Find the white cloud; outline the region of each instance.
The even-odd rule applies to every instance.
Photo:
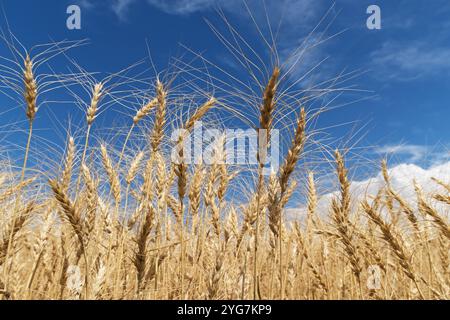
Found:
[[[257,15],[256,9],[263,14],[263,18],[266,19],[264,10],[264,6],[266,7],[269,17],[278,19],[282,18],[286,23],[300,25],[317,13],[317,9],[321,7],[320,0],[284,0],[278,1],[242,0],[175,0],[171,1],[163,0],[147,0],[148,3],[169,14],[184,15],[211,10],[215,8],[220,8],[231,13],[240,15],[243,14],[247,15],[246,8],[246,4]]]
[[[113,0],[112,5],[111,7],[114,12],[121,21],[126,20],[127,15],[131,4],[135,2],[135,0]]]
[[[169,14],[183,15],[190,14],[196,12],[208,10],[218,3],[223,1],[209,0],[176,0],[172,1],[162,0],[147,0],[149,4],[150,4]],[[233,0],[230,1],[233,2]]]
[[[439,192],[445,195],[445,190],[440,186],[431,180],[432,177],[437,178],[447,183],[450,183],[450,161],[428,168],[423,168],[414,164],[400,164],[388,170],[393,189],[414,208],[417,202],[416,194],[414,188],[414,180],[419,184],[430,202],[443,213],[448,212],[448,206],[443,205],[431,199],[429,195]],[[352,205],[354,209],[359,205],[360,201],[370,196],[375,196],[380,189],[385,186],[384,180],[381,171],[376,176],[360,181],[352,181],[350,191],[352,195],[353,201]],[[336,192],[331,192],[321,196],[318,202],[317,211],[321,216],[325,216],[329,213],[331,201],[337,194]],[[287,216],[291,219],[303,219],[307,211],[303,206],[299,208],[286,209]]]
[[[381,48],[372,53],[371,57],[374,65],[378,69],[374,70],[387,75],[392,79],[406,81],[415,79],[422,76],[434,74],[450,70],[450,48],[445,46],[435,45],[429,42],[417,42],[405,44],[394,42],[385,42]]]
[[[374,152],[378,154],[385,155],[390,155],[394,154],[401,155],[407,155],[410,162],[416,162],[422,160],[427,154],[428,149],[424,146],[418,145],[385,145],[387,146],[382,146],[375,149]]]
[[[393,157],[403,163],[426,164],[433,166],[449,161],[450,157],[450,152],[448,149],[448,145],[443,144],[433,147],[421,145],[409,144],[392,144],[388,145],[376,147],[372,152],[378,155],[385,156],[389,158]]]

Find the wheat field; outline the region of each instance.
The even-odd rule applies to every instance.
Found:
[[[226,104],[212,92],[204,92],[201,101],[179,117],[174,116],[182,98],[170,81],[153,79],[140,107],[127,117],[126,137],[120,144],[101,139],[94,126],[110,92],[108,81],[87,81],[82,85],[89,90],[89,99],[82,102],[85,119],[81,134],[67,137],[60,166],[41,171],[43,159],[29,160],[34,136],[33,125],[39,120],[40,94],[47,88],[36,68],[42,61],[26,53],[11,68],[1,67],[3,83],[7,82],[22,99],[24,124],[28,137],[14,157],[24,161],[15,166],[13,161],[0,164],[0,299],[448,299],[450,295],[449,258],[450,231],[448,220],[450,205],[450,183],[437,177],[429,184],[435,184],[438,192],[431,194],[423,192],[421,186],[415,185],[416,201],[405,200],[391,184],[387,162],[379,160],[385,183],[374,196],[357,197],[351,193],[351,183],[345,161],[345,150],[335,150],[332,162],[338,187],[327,210],[317,207],[321,194],[317,193],[315,173],[298,164],[310,136],[307,124],[314,115],[299,102],[295,107],[296,119],[290,128],[291,140],[281,162],[280,169],[269,176],[263,174],[264,156],[258,152],[256,165],[247,184],[239,179],[239,170],[223,161],[223,141],[217,144],[213,164],[174,163],[166,149],[171,129],[183,127],[185,134],[178,137],[178,144],[193,130],[195,123],[219,112]],[[255,127],[270,134],[284,115],[279,102],[290,92],[279,90],[285,68],[274,63],[261,91],[247,100],[256,101],[258,115]],[[297,189],[305,194],[305,216],[301,219],[287,218],[286,209]],[[135,135],[144,135],[145,144],[137,149],[132,142]],[[236,190],[245,196],[245,201],[235,200]],[[68,79],[59,77],[54,83],[61,84]],[[305,176],[306,180],[298,181],[299,171]],[[64,51],[60,44],[52,49]]]

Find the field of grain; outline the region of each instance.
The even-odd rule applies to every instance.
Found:
[[[90,92],[90,99],[80,102],[85,111],[85,122],[82,134],[75,138],[68,134],[60,167],[41,172],[43,159],[29,159],[34,137],[33,126],[38,120],[40,91],[46,91],[45,80],[36,70],[39,58],[25,54],[11,67],[2,66],[2,80],[20,96],[24,107],[23,118],[28,137],[15,157],[23,160],[19,165],[13,160],[0,164],[0,299],[448,299],[450,295],[449,257],[450,233],[448,214],[450,207],[450,182],[437,177],[428,183],[436,185],[436,193],[426,194],[419,185],[415,185],[416,201],[405,200],[392,186],[386,162],[379,160],[385,183],[375,196],[355,197],[351,192],[351,182],[345,160],[345,150],[335,150],[332,161],[338,188],[327,210],[317,207],[321,195],[316,190],[315,173],[298,164],[304,156],[304,147],[310,136],[307,123],[313,116],[306,105],[299,102],[292,113],[297,116],[290,129],[292,140],[283,154],[280,169],[269,176],[263,174],[264,154],[256,154],[258,162],[248,179],[253,183],[241,182],[239,169],[224,162],[223,141],[218,143],[212,164],[174,163],[167,149],[167,138],[173,128],[184,128],[184,133],[177,138],[180,144],[192,130],[196,122],[220,111],[225,103],[212,92],[203,92],[203,98],[180,117],[174,115],[182,100],[181,95],[169,82],[156,77],[149,85],[154,89],[144,94],[142,106],[129,115],[125,138],[120,144],[102,141],[93,126],[110,92],[107,81],[87,81],[84,85]],[[279,89],[285,69],[275,64],[270,69],[260,93],[247,99],[256,103],[259,116],[255,124],[256,130],[265,130],[267,142],[283,113],[279,102],[290,93]],[[306,195],[304,203],[306,215],[301,219],[287,218],[285,209],[297,189]],[[144,148],[134,148],[133,137],[144,133]],[[235,201],[236,190],[247,197],[245,201]],[[297,172],[302,172],[305,180],[297,181]]]

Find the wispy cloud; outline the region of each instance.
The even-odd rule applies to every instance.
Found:
[[[112,5],[111,7],[113,11],[121,21],[122,21],[126,20],[131,4],[135,2],[135,0],[114,0],[112,1]]]
[[[77,0],[75,3],[81,7],[81,8],[89,10],[90,9],[94,8],[94,4],[92,0]]]
[[[390,41],[383,44],[381,48],[372,53],[371,57],[375,68],[375,73],[380,72],[392,79],[406,81],[415,79],[422,76],[433,75],[438,73],[450,71],[450,47],[439,45],[434,45],[428,42],[416,42],[404,44]]]
[[[112,9],[120,19],[125,19],[130,9],[130,5],[136,2],[145,2],[154,7],[168,14],[177,15],[189,15],[195,13],[211,11],[216,9],[220,9],[232,15],[250,18],[248,11],[250,11],[253,19],[259,24],[266,24],[268,21],[274,29],[279,27],[279,23],[283,30],[279,30],[279,36],[288,37],[307,25],[316,18],[327,8],[324,0],[288,0],[272,1],[250,0],[155,0],[111,0],[111,7]],[[78,0],[88,3],[92,4],[91,0]]]
[[[450,181],[450,162],[446,162],[428,168],[424,168],[418,165],[404,163],[391,168],[388,171],[392,188],[404,199],[413,206],[417,203],[414,187],[414,182],[418,183],[426,194],[430,194],[443,191],[441,187],[432,181],[431,177],[436,177],[444,181]],[[376,176],[363,180],[351,182],[350,192],[352,196],[352,208],[356,209],[360,202],[365,199],[375,196],[379,190],[385,186],[384,178],[381,172],[378,172]],[[323,194],[319,199],[317,207],[317,212],[322,215],[326,215],[329,211],[331,200],[337,196],[337,191]],[[287,217],[292,220],[305,219],[307,209],[302,205],[297,208],[291,208],[286,210]],[[437,208],[444,208],[438,203],[433,201],[433,205]]]
[[[172,1],[158,0],[146,0],[149,4],[169,14],[176,15],[187,15],[200,12],[206,12],[220,9],[224,11],[226,15],[240,18],[249,22],[249,30],[256,30],[251,26],[255,23],[268,42],[272,42],[270,37],[274,37],[281,60],[288,62],[288,67],[292,67],[291,74],[300,78],[326,57],[323,48],[324,44],[316,45],[330,35],[320,33],[321,27],[326,26],[326,21],[319,27],[315,33],[309,34],[331,6],[330,4],[321,0],[288,0],[272,1],[250,0],[176,0]],[[308,84],[312,85],[315,81],[330,77],[329,72],[322,74],[324,67],[320,66],[314,73],[317,79],[312,79],[312,75],[308,75]],[[333,12],[330,8],[328,19],[332,19]],[[295,55],[291,56],[295,51]]]
[[[427,147],[419,145],[385,145],[387,146],[382,146],[375,148],[374,152],[381,155],[399,155],[408,157],[409,161],[414,162],[421,160],[426,156],[428,150]]]
[[[321,7],[321,0],[317,1],[311,0],[284,0],[278,1],[244,0],[175,0],[171,1],[163,0],[147,0],[148,3],[169,14],[184,15],[211,10],[215,8],[220,8],[234,14],[242,14],[246,12],[246,6],[260,9],[259,11],[264,12],[263,7],[266,7],[269,18],[276,16],[278,19],[282,15],[284,20],[288,23],[294,23],[297,25],[301,24],[317,13],[317,9]],[[298,19],[300,14],[303,19]]]
[[[409,163],[438,165],[449,161],[450,157],[450,153],[447,147],[443,145],[433,147],[421,145],[409,144],[392,144],[378,147],[374,149],[374,153],[378,155],[391,157],[395,157],[402,160],[402,162]]]
[[[272,1],[250,0],[123,0],[113,0],[112,9],[120,20],[124,21],[133,3],[140,1],[148,4],[152,7],[171,15],[185,16],[197,13],[209,14],[218,9],[222,10],[227,18],[237,18],[247,22],[249,28],[245,31],[259,33],[253,36],[262,36],[266,42],[272,44],[272,36],[276,46],[281,60],[285,62],[290,70],[289,75],[297,79],[306,78],[298,83],[302,86],[311,87],[318,83],[335,77],[338,72],[320,62],[328,56],[325,51],[326,43],[322,42],[334,32],[321,32],[335,16],[334,6],[323,0],[288,0]],[[318,22],[321,22],[315,31],[310,34]]]
[[[147,0],[149,4],[150,4],[169,14],[184,15],[190,14],[196,12],[208,10],[223,1],[211,0],[176,0],[172,1],[162,0]],[[230,1],[233,2],[233,0]]]

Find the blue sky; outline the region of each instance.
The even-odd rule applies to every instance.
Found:
[[[313,35],[313,40],[324,34],[333,37],[309,52],[297,65],[291,76],[292,81],[321,60],[326,59],[303,81],[298,84],[299,89],[334,77],[342,72],[356,71],[359,75],[345,84],[362,90],[358,92],[349,91],[330,103],[332,107],[352,103],[325,114],[318,123],[334,138],[349,137],[347,141],[336,143],[352,145],[356,143],[364,157],[371,158],[387,153],[398,162],[412,162],[426,166],[448,159],[450,137],[449,122],[450,80],[450,4],[445,0],[422,1],[418,0],[391,1],[339,0],[332,7],[332,2],[321,0],[296,0],[270,1],[248,0],[247,3],[264,36],[270,35],[266,20],[275,31],[280,22],[277,44],[281,59],[298,47],[329,9],[329,14]],[[116,0],[42,1],[24,0],[7,1],[3,0],[2,4],[11,29],[26,47],[39,43],[65,39],[73,40],[89,38],[90,44],[69,52],[85,70],[108,72],[121,69],[147,56],[147,42],[157,69],[161,70],[168,66],[170,57],[184,57],[186,50],[180,43],[244,79],[249,76],[238,68],[236,63],[205,21],[205,17],[220,29],[224,27],[215,9],[220,6],[228,19],[250,43],[264,54],[265,47],[241,0],[216,1],[200,0]],[[66,28],[66,7],[73,3],[80,5],[82,12],[82,29],[74,31]],[[10,119],[18,121],[22,116],[5,97],[1,97],[0,133]],[[371,3],[381,7],[382,30],[368,30],[366,26],[366,9]],[[84,116],[74,107],[59,105],[46,113],[71,117],[74,123],[81,126]],[[119,112],[113,119],[105,115],[101,122],[121,121]],[[39,125],[43,131],[50,126],[50,120],[42,120]],[[9,54],[2,45],[1,56]],[[267,20],[264,12],[270,16]]]

